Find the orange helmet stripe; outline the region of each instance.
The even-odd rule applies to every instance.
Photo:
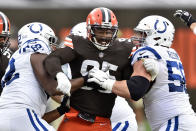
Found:
[[[3,20],[0,14],[0,35],[2,33],[3,29]]]

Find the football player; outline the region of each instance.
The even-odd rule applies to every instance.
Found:
[[[84,77],[85,79],[89,71],[94,67],[104,70],[110,70],[110,77],[117,80],[128,79],[131,73],[131,68],[129,65],[129,56],[131,52],[134,45],[129,42],[116,40],[117,33],[118,29],[118,22],[115,15],[111,10],[106,8],[100,7],[92,10],[87,17],[86,21],[87,27],[87,39],[81,36],[75,35],[68,36],[70,37],[70,42],[66,44],[66,48],[58,49],[47,57],[44,62],[45,67],[48,73],[54,78],[60,74],[64,74],[62,72],[61,65],[68,63],[70,64],[72,75],[73,78]],[[75,116],[67,114],[66,115],[59,128],[59,130],[86,130],[84,131],[93,130],[100,130],[105,131],[112,130],[110,123],[110,119],[115,100],[116,95],[112,93],[102,89],[96,88],[96,84],[87,85],[89,84],[84,81],[84,86],[71,94],[70,103],[71,107],[70,114],[75,114]]]
[[[9,59],[11,55],[11,53],[8,49],[10,45],[9,39],[10,37],[10,23],[8,17],[2,12],[0,12],[0,80],[1,80],[5,72],[6,68],[8,65]],[[0,93],[1,95],[2,88],[0,85]]]
[[[95,83],[89,83],[87,82],[89,70],[90,71],[95,68],[110,72],[110,78],[117,80],[129,79],[132,72],[132,68],[129,64],[129,58],[132,51],[133,47],[136,47],[128,40],[124,40],[124,41],[116,39],[118,28],[118,23],[116,17],[112,11],[106,8],[101,7],[93,9],[89,14],[86,21],[87,27],[87,37],[80,36],[76,35],[69,35],[70,38],[66,38],[68,42],[65,43],[66,47],[61,49],[59,49],[52,53],[45,59],[44,64],[48,72],[53,78],[57,78],[59,74],[63,75],[61,67],[62,64],[69,63],[71,68],[73,78],[79,78],[83,77],[84,81],[84,86],[80,89],[72,93],[70,102],[71,108],[70,112],[65,115],[64,119],[60,125],[59,130],[82,130],[86,131],[91,130],[101,130],[105,131],[112,130],[110,123],[110,118],[114,104],[116,95],[107,90],[102,89],[100,86]],[[140,91],[145,92],[145,89]]]
[[[183,10],[176,10],[175,14],[174,12],[174,17],[180,18],[180,20],[186,24],[193,32],[195,35],[196,33],[196,20],[191,16],[193,15],[188,12]]]
[[[62,88],[62,86],[57,83],[58,80],[63,78],[61,77],[56,80],[48,76],[43,67],[43,60],[51,51],[50,45],[56,43],[57,39],[52,29],[48,25],[41,23],[37,22],[33,22],[25,25],[19,30],[18,35],[18,50],[14,53],[10,59],[6,72],[2,79],[1,83],[3,88],[2,94],[0,98],[0,130],[13,130],[17,131],[26,130],[51,130],[49,131],[56,130],[44,120],[50,121],[54,117],[50,114],[45,114],[44,119],[41,118],[45,112],[46,104],[48,96],[56,95],[60,95],[64,94],[69,95],[71,84],[68,79],[63,79],[63,82],[66,82],[67,88]],[[65,113],[67,97],[62,101],[62,106],[57,109],[52,115],[61,115]]]
[[[135,114],[130,106],[124,98],[117,96],[114,106],[112,110],[112,114],[110,118],[112,126],[112,129],[116,131],[119,130],[136,131],[137,131],[137,123],[135,118]],[[87,27],[86,22],[83,22],[79,23],[72,28],[70,33],[76,35],[83,36],[85,39],[87,36]],[[65,42],[64,40],[65,45],[70,43],[69,39],[71,38],[65,38]]]
[[[137,69],[136,65],[145,58],[151,59],[156,61],[155,67],[146,67],[157,69],[152,72],[150,72],[154,79],[153,83],[151,83],[152,86],[142,100],[144,101],[145,113],[148,120],[153,131],[178,131],[176,130],[185,131],[191,131],[196,130],[196,117],[191,105],[189,101],[189,96],[186,90],[186,81],[183,67],[180,58],[175,50],[171,48],[172,43],[175,31],[173,24],[167,19],[161,16],[153,15],[145,17],[141,20],[134,30],[137,33],[133,40],[137,41],[143,46],[140,48],[133,54],[131,62],[134,68],[134,72],[136,72],[132,75],[137,74]],[[105,74],[105,79],[102,78],[100,83],[104,89],[113,90],[111,91],[119,95],[123,95],[127,98],[127,94],[123,94],[124,89],[123,91],[116,87],[127,87],[130,92],[129,97],[132,97],[131,91],[129,85],[135,83],[131,79],[127,81],[127,84],[120,81],[114,81],[112,85],[110,84],[111,82]],[[156,73],[158,75],[152,75]]]

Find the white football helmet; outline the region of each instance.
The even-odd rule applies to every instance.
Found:
[[[40,40],[46,43],[51,46],[52,45],[56,45],[57,40],[58,40],[56,36],[55,35],[54,31],[47,25],[43,23],[37,22],[34,22],[27,24],[22,27],[18,32],[18,47],[20,48],[21,46],[29,41],[38,40]]]
[[[81,36],[86,39],[87,37],[87,27],[86,22],[82,22],[77,24],[73,27],[72,28],[69,34],[72,35]],[[67,41],[68,40],[72,39],[69,37],[65,37],[65,38],[64,42],[60,43],[58,47],[60,48],[64,48],[66,46],[64,45]]]
[[[146,17],[141,20],[134,30],[136,32],[142,34],[142,37],[139,38],[134,36],[131,38],[134,42],[134,40],[140,41],[140,44],[147,45],[161,45],[167,47],[171,47],[172,43],[174,37],[175,29],[172,23],[167,19],[161,16],[155,15],[151,15]]]
[[[81,36],[84,36],[82,37],[87,38],[87,27],[86,22],[82,22],[80,23],[79,23],[72,28],[70,32],[70,34]]]

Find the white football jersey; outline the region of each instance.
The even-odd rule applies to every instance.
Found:
[[[186,91],[186,83],[184,71],[182,64],[178,55],[174,49],[160,46],[146,46],[139,48],[133,55],[131,64],[133,65],[134,63],[142,58],[150,58],[155,59],[158,61],[159,65],[159,72],[155,80],[155,82],[152,86],[150,90],[144,97],[144,101],[145,113],[148,120],[153,130],[160,127],[163,123],[167,122],[170,119],[176,116],[183,114],[193,114],[194,112],[191,105],[189,101],[189,96]]]
[[[130,106],[125,99],[126,98],[123,98],[119,96],[117,96],[115,102],[114,106],[112,110],[112,114],[110,118],[112,126],[112,129],[117,131],[124,130],[122,129],[129,131],[137,131],[137,124],[135,116],[135,114]]]
[[[29,42],[29,43],[24,45],[15,52],[10,59],[9,64],[6,70],[6,72],[2,79],[1,83],[3,88],[3,90],[2,94],[0,98],[0,109],[7,109],[24,108],[28,108],[34,110],[38,115],[42,116],[45,112],[47,100],[47,96],[44,90],[39,84],[35,76],[31,65],[30,58],[32,53],[38,52],[48,54],[50,53],[50,49],[47,44],[36,40],[36,42],[34,41]]]
[[[126,98],[123,98],[119,96],[117,96],[115,100],[115,102],[114,106],[112,110],[112,114],[110,120],[111,118],[111,122],[117,122],[127,117],[128,116],[133,117],[131,118],[135,119],[135,115],[132,109],[129,105],[125,99]]]

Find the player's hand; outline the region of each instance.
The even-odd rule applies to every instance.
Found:
[[[143,64],[147,72],[149,72],[151,75],[152,81],[155,79],[159,72],[159,66],[157,61],[153,59],[151,59],[145,58],[147,59],[143,59]]]
[[[176,10],[176,11],[173,15],[175,16],[173,17],[180,18],[181,21],[185,23],[186,23],[186,25],[190,27],[191,24],[195,22],[196,22],[196,19],[195,21],[192,17],[192,13],[191,15],[189,12],[181,10]]]
[[[84,86],[90,87],[96,90],[106,90],[104,89],[98,84],[94,82],[88,82],[89,76],[88,78],[88,74],[85,76],[83,76],[84,82]]]
[[[70,96],[71,84],[69,80],[66,75],[62,72],[58,72],[60,73],[57,73],[56,77],[57,81],[58,84],[56,89],[66,95]]]
[[[70,110],[70,97],[66,95],[64,95],[63,100],[62,98],[61,105],[57,108],[57,112],[58,111],[60,115],[62,115],[66,112],[69,112]]]
[[[110,79],[108,74],[105,72],[103,72],[103,71],[96,68],[93,68],[89,73],[89,79],[86,81],[90,82],[94,82],[98,84],[103,88],[109,91],[112,91],[112,88],[115,82],[115,80]]]

